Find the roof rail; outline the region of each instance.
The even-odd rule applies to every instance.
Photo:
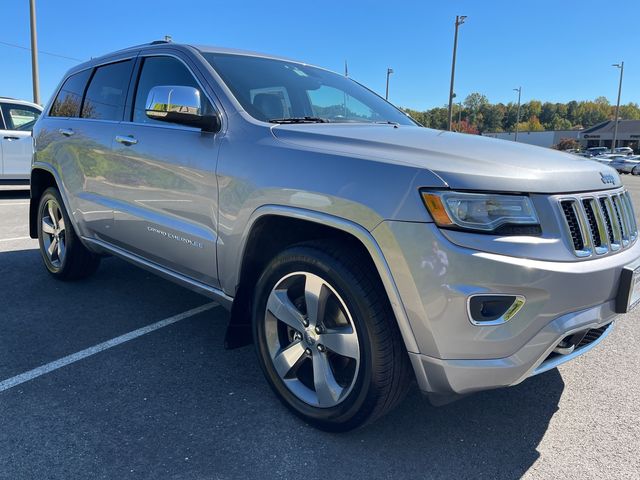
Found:
[[[172,37],[169,35],[165,35],[165,38],[162,40],[157,40],[150,42],[150,45],[154,45],[171,43],[172,41]]]

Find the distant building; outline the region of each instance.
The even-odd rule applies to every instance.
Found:
[[[596,125],[590,128],[581,131],[579,138],[580,143],[583,148],[596,147],[598,146],[611,147],[615,125],[613,119]],[[640,152],[640,120],[620,120],[618,124],[617,143],[617,147],[628,146],[633,148],[635,152]]]
[[[528,131],[518,131],[518,142],[528,144],[550,148],[559,143],[564,138],[569,138],[578,140],[580,132],[579,130],[557,130],[553,131],[538,131],[534,132]],[[488,132],[481,135],[500,139],[515,141],[515,132]]]

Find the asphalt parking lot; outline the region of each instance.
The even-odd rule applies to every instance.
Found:
[[[165,479],[303,478],[308,479],[371,478],[600,478],[640,478],[640,310],[621,318],[612,334],[598,348],[568,364],[511,388],[481,393],[441,408],[435,408],[414,388],[401,406],[376,424],[341,436],[317,431],[290,415],[272,394],[260,372],[251,346],[229,351],[222,348],[227,314],[208,300],[114,258],[104,260],[97,274],[82,283],[58,283],[45,272],[34,240],[27,238],[28,193],[5,188],[0,193],[0,479],[150,478]],[[640,178],[625,177],[640,212]],[[62,359],[48,372],[40,368]]]

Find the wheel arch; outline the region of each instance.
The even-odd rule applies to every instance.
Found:
[[[29,219],[29,233],[31,238],[37,239],[37,222],[38,208],[41,196],[47,188],[56,187],[61,193],[62,198],[68,211],[68,205],[64,196],[59,187],[58,179],[53,170],[42,166],[34,166],[31,172],[30,179],[30,196]]]
[[[418,352],[418,347],[397,288],[386,260],[379,246],[369,231],[360,225],[342,218],[314,211],[293,207],[273,205],[266,205],[255,210],[249,220],[240,241],[238,261],[232,274],[231,285],[235,285],[235,296],[225,343],[228,348],[243,345],[250,341],[245,335],[249,324],[253,289],[262,269],[274,254],[288,246],[307,241],[336,238],[349,242],[364,253],[370,260],[384,288],[393,311],[406,348],[408,352]],[[269,232],[269,241],[265,241],[265,232]]]

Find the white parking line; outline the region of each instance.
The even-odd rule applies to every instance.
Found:
[[[157,322],[122,335],[75,353],[38,367],[34,369],[10,378],[0,382],[0,392],[4,391],[48,373],[96,354],[149,333],[165,327],[213,308],[220,305],[215,302],[211,302]]]
[[[14,202],[10,203],[0,203],[0,206],[13,206],[24,205],[28,205],[31,203],[27,202]]]
[[[26,240],[31,239],[31,237],[25,236],[23,237],[16,237],[12,238],[0,239],[0,242],[6,242],[13,241]]]

